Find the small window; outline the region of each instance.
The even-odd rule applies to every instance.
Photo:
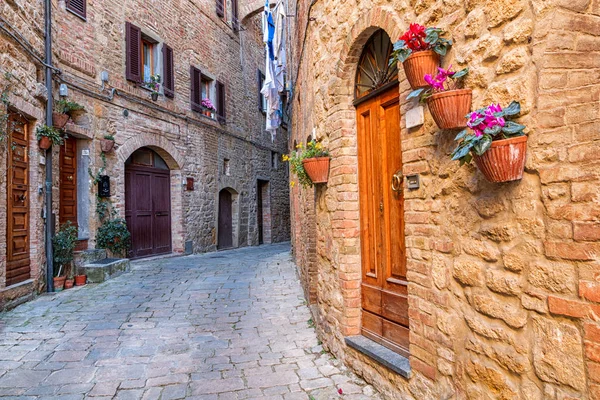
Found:
[[[267,102],[266,98],[261,92],[264,83],[265,77],[266,76],[262,73],[263,72],[259,70],[257,71],[258,101],[258,107],[259,111],[265,114],[267,109]]]
[[[279,169],[278,168],[278,159],[279,161],[278,153],[276,152],[271,151],[271,168],[275,170]]]
[[[217,105],[214,96],[214,80],[207,76],[202,74],[200,70],[192,66],[191,69],[191,107],[193,111],[199,112],[208,117],[214,118],[217,110]]]
[[[216,12],[218,16],[225,19],[226,17],[226,12],[225,14],[226,6],[226,0],[216,0]]]
[[[230,160],[228,159],[224,159],[223,162],[223,174],[227,176],[230,176]]]
[[[147,37],[143,35],[142,38],[142,80],[144,83],[148,83],[151,81],[151,77],[157,74],[156,67],[155,59],[156,53],[156,43],[151,42]]]
[[[66,0],[66,10],[67,10],[81,18],[85,20],[86,18],[86,0]]]

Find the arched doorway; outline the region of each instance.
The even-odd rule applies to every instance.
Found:
[[[404,228],[404,215],[403,204],[399,93],[396,66],[389,66],[388,62],[393,46],[389,37],[383,30],[378,30],[367,42],[360,57],[356,75],[354,104],[356,108],[358,148],[358,157],[362,268],[362,334],[403,355],[408,356],[409,340],[409,329]]]
[[[131,154],[125,163],[125,216],[128,228],[131,234],[131,248],[129,254],[130,259],[170,253],[172,249],[171,240],[171,226],[170,171],[165,161],[154,151],[149,148],[140,148]]]
[[[222,249],[233,248],[233,197],[231,192],[227,189],[222,189],[219,193],[218,225],[218,237],[217,248]]]

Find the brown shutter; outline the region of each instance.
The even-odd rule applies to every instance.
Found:
[[[218,16],[222,18],[223,16],[224,18],[225,14],[224,0],[216,0],[216,12]]]
[[[238,11],[238,0],[231,0],[232,2],[232,22],[233,30],[237,32],[239,30]]]
[[[200,88],[201,82],[201,71],[191,65],[190,70],[190,79],[191,96],[190,98],[191,108],[193,111],[202,112],[201,105],[201,86]]]
[[[141,30],[136,26],[126,21],[126,79],[135,82],[141,82]]]
[[[163,43],[163,84],[164,94],[166,97],[173,98],[174,94],[175,85],[174,70],[173,50],[167,45]]]
[[[226,122],[226,118],[225,95],[225,88],[224,84],[219,81],[216,81],[217,103],[217,119],[220,123],[224,124]]]
[[[86,0],[66,0],[66,9],[76,15],[84,19],[86,19]]]
[[[259,70],[257,70],[257,76],[258,96],[258,108],[261,112],[265,112],[263,105],[264,101],[264,96],[261,92],[264,82],[264,78],[265,80],[264,74]]]

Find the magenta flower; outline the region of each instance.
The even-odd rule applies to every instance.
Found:
[[[491,104],[482,112],[475,111],[471,113],[467,125],[468,127],[473,130],[475,136],[479,137],[485,134],[486,129],[491,129],[497,126],[504,127],[506,123],[505,119],[502,117],[496,117],[494,114],[503,110],[499,104]],[[484,119],[479,124],[475,124],[478,119]]]

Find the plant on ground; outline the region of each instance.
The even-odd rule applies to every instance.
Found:
[[[37,126],[36,133],[36,137],[38,141],[43,137],[48,137],[53,145],[62,145],[63,141],[60,130],[56,129],[56,128],[45,125]]]
[[[525,126],[509,120],[516,117],[520,114],[520,104],[514,100],[510,105],[503,109],[499,104],[493,104],[470,113],[465,117],[468,118],[467,126],[471,129],[472,133],[467,129],[460,132],[455,139],[459,144],[452,154],[452,160],[460,160],[460,165],[468,163],[472,160],[472,153],[481,156],[491,147],[492,141],[505,139],[524,135]]]
[[[111,218],[105,220],[99,228],[96,237],[98,247],[110,250],[114,254],[124,256],[130,245],[130,234],[127,228],[126,221],[121,218]]]
[[[409,99],[419,97],[420,101],[424,102],[435,93],[439,93],[445,91],[456,90],[462,87],[463,79],[468,73],[468,67],[456,72],[451,70],[452,65],[445,70],[442,68],[438,68],[438,74],[434,77],[430,74],[424,75],[424,79],[430,86],[413,90],[406,98]]]
[[[447,53],[448,48],[452,45],[452,41],[441,37],[444,33],[443,29],[432,27],[427,28],[416,23],[412,23],[409,28],[394,45],[392,54],[390,60],[390,66],[398,61],[403,62],[414,52],[432,50],[443,56]]]
[[[310,158],[329,157],[329,151],[323,147],[321,143],[313,139],[312,141],[308,142],[306,148],[304,149],[301,143],[296,146],[296,150],[292,151],[289,155],[282,155],[282,161],[290,163],[291,172],[297,176],[300,183],[303,187],[312,187],[313,183],[305,171],[302,161]],[[294,187],[294,181],[291,181],[291,186]]]
[[[78,111],[84,110],[84,107],[76,102],[72,101],[69,101],[63,98],[56,102],[55,101],[55,106],[54,111],[58,113],[71,115],[71,113]]]
[[[52,238],[53,250],[53,257],[56,276],[60,276],[63,267],[65,268],[66,274],[69,278],[72,277],[73,273],[71,266],[78,235],[77,227],[72,224],[70,220],[61,226],[58,233]],[[56,272],[56,268],[58,265],[58,272]]]

